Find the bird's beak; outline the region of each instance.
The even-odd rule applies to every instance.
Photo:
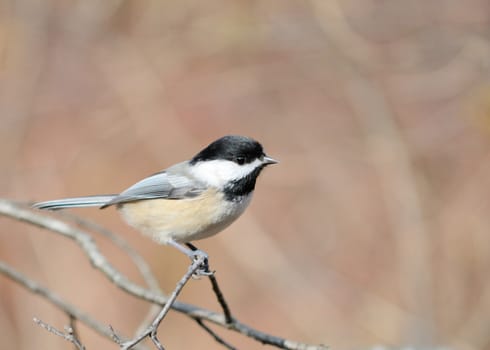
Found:
[[[267,156],[264,156],[263,160],[263,164],[266,165],[276,164],[280,162],[276,160],[266,155]]]

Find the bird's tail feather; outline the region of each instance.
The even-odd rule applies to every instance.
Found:
[[[102,206],[117,196],[118,195],[112,194],[114,195],[100,195],[80,197],[62,199],[46,201],[33,204],[33,208],[42,209],[53,210],[69,208],[87,207],[98,206]]]

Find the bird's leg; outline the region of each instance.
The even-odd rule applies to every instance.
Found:
[[[212,285],[213,290],[221,307],[222,307],[226,322],[230,326],[234,321],[229,307],[220,288],[216,278],[214,275],[214,271],[209,271],[208,256],[204,251],[198,249],[197,247],[190,243],[185,243],[185,246],[180,244],[173,240],[172,240],[168,242],[168,244],[178,249],[182,252],[188,256],[194,261],[201,258],[203,262],[198,270],[196,270],[195,275],[200,276],[204,275],[209,277]]]
[[[195,275],[200,276],[205,275],[203,276],[208,276],[214,274],[209,269],[208,258],[208,254],[203,251],[198,249],[190,243],[186,243],[186,246],[179,243],[174,240],[170,240],[166,242],[185,254],[193,261],[197,260],[202,258],[203,263],[197,271],[196,271]]]

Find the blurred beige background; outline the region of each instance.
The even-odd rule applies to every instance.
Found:
[[[377,345],[445,346],[456,349],[490,349],[490,162],[490,4],[486,1],[383,1],[365,0],[178,1],[138,0],[74,1],[0,0],[0,196],[20,200],[43,200],[69,196],[118,192],[143,177],[189,157],[212,140],[230,132],[260,139],[269,154],[282,161],[261,176],[252,206],[242,218],[222,234],[197,244],[210,255],[235,317],[266,332],[301,341],[331,345],[333,349],[360,349]],[[130,335],[146,313],[147,305],[122,293],[94,270],[72,242],[41,230],[0,217],[0,258],[57,292],[104,323]],[[32,324],[34,316],[60,328],[67,323],[66,316],[0,275],[0,349],[69,349],[71,345]],[[147,258],[165,290],[170,290],[186,268],[188,260],[171,248],[159,247],[123,224],[114,210],[85,209],[75,211],[123,235]],[[173,313],[162,323],[162,340],[168,349],[220,349],[219,345],[186,317]],[[206,279],[189,283],[180,299],[219,311]],[[139,281],[137,273],[124,256],[102,239],[98,243],[114,264]],[[88,349],[117,348],[81,326],[82,339]],[[262,349],[262,345],[220,329],[219,333],[241,349]]]

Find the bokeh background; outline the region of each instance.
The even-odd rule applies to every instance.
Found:
[[[207,251],[236,318],[264,331],[300,341],[329,344],[334,349],[363,349],[377,345],[490,349],[490,78],[490,2],[482,0],[418,0],[200,1],[118,0],[92,1],[1,0],[0,5],[0,196],[20,200],[43,200],[69,196],[118,192],[145,176],[190,156],[214,139],[228,133],[251,135],[263,143],[268,153],[282,162],[263,173],[249,211],[223,234],[199,243],[200,248]],[[0,258],[47,286],[87,312],[129,336],[144,317],[149,306],[124,294],[93,269],[73,242],[29,226],[0,217]],[[60,328],[67,323],[65,315],[0,275],[0,349],[68,349],[71,345],[32,324],[33,316]],[[188,260],[173,249],[157,246],[122,223],[114,210],[85,209],[75,211],[123,235],[148,260],[165,290],[170,290],[186,268]],[[169,349],[219,349],[219,345],[186,317],[173,313],[162,323],[162,340]],[[219,311],[206,279],[189,283],[180,299]],[[136,280],[141,281],[128,259],[104,239],[97,240],[112,263]],[[81,337],[88,349],[116,348],[80,325]],[[241,349],[262,349],[262,345],[222,330],[218,332]]]

